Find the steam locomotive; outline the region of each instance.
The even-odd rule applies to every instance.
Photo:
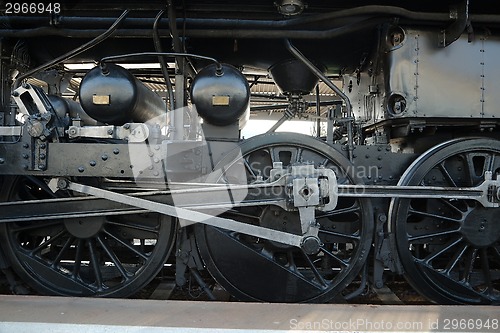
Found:
[[[206,271],[235,298],[247,301],[286,302],[325,302],[337,297],[351,299],[360,295],[368,284],[380,288],[389,274],[403,275],[416,291],[438,304],[500,304],[500,137],[499,132],[500,14],[487,4],[472,0],[431,2],[282,0],[240,1],[157,0],[147,1],[103,1],[5,3],[0,10],[0,266],[11,281],[21,280],[35,292],[52,295],[126,297],[143,289],[169,261],[175,268],[176,283],[182,286],[193,278],[211,294],[200,271]],[[264,133],[245,139],[242,131],[260,120],[274,121]],[[279,131],[286,122],[303,131],[311,126],[296,120],[307,120],[314,130],[307,134]]]

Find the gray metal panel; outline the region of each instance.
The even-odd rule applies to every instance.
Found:
[[[498,79],[500,60],[500,47],[499,38],[491,36],[487,38],[478,35],[470,44],[466,34],[446,48],[439,48],[437,41],[437,31],[426,31],[407,28],[405,39],[402,45],[387,54],[385,72],[387,96],[395,93],[400,94],[406,98],[406,110],[398,114],[387,113],[389,118],[412,117],[491,117],[498,112],[493,108],[500,102],[500,95],[493,90]],[[482,87],[486,87],[484,91],[484,97]],[[483,104],[484,99],[489,102]]]

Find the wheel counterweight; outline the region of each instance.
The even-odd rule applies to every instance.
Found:
[[[204,225],[196,225],[196,238],[199,250],[209,272],[223,287],[240,300],[276,302],[320,302],[327,301],[343,291],[357,276],[364,264],[370,250],[373,229],[372,210],[369,200],[358,198],[344,198],[339,201],[335,210],[327,212],[316,211],[316,220],[320,224],[319,237],[322,244],[310,244],[304,249],[290,246]],[[274,133],[256,137],[244,142],[241,146],[242,158],[236,161],[229,159],[221,161],[216,168],[223,171],[209,181],[214,182],[243,182],[252,183],[268,179],[274,162],[281,162],[285,168],[300,163],[312,163],[317,167],[323,166],[334,170],[340,184],[359,184],[363,182],[349,173],[352,169],[349,161],[339,152],[322,142],[307,136],[288,133]],[[299,214],[274,206],[239,207],[223,213],[225,217],[290,233],[301,234]],[[246,171],[246,180],[232,176],[233,170],[242,165]]]
[[[390,211],[390,231],[394,233],[396,247],[408,281],[421,293],[430,299],[441,304],[498,304],[500,300],[500,221],[500,208],[486,208],[474,200],[441,199],[392,199]],[[414,185],[464,187],[474,187],[484,181],[486,172],[491,171],[494,178],[500,175],[500,141],[488,139],[461,139],[447,142],[433,148],[419,157],[402,176],[399,185]]]

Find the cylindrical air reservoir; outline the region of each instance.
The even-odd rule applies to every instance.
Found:
[[[123,67],[113,64],[107,64],[102,68],[98,66],[89,71],[83,79],[80,85],[80,102],[84,110],[93,118],[101,122],[114,125],[122,125],[128,121],[145,122],[157,116],[164,114],[166,109],[165,104],[162,98],[148,88]]]
[[[192,83],[191,90],[191,95],[192,101],[196,107],[198,113],[207,123],[218,126],[226,126],[238,122],[241,129],[249,118],[250,92],[248,82],[243,74],[233,66],[226,64],[222,64],[222,73],[218,73],[216,64],[211,64],[200,71],[196,76]]]

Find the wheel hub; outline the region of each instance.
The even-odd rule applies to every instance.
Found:
[[[106,220],[102,217],[90,217],[86,218],[73,219],[65,221],[65,226],[68,232],[74,236],[78,238],[83,239],[90,238],[96,236],[101,230]]]
[[[320,250],[321,246],[321,242],[319,238],[314,236],[309,236],[304,239],[304,240],[301,246],[306,254],[311,255],[317,254]]]
[[[460,230],[462,234],[465,238],[472,246],[480,248],[492,246],[500,237],[500,224],[496,222],[500,216],[500,211],[497,209],[477,207],[467,215]]]

